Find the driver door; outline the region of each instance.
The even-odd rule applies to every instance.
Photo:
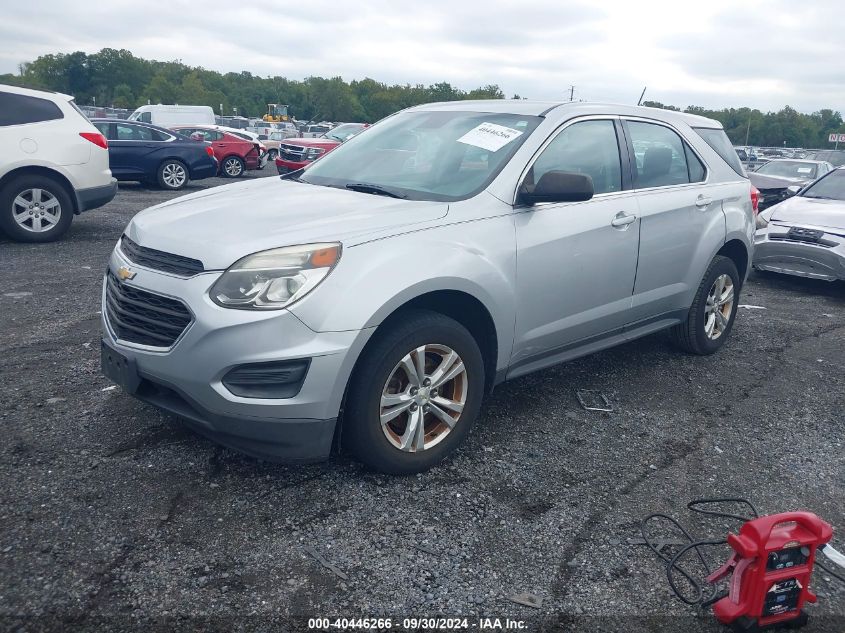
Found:
[[[517,250],[517,319],[510,374],[519,374],[552,362],[574,348],[619,333],[629,320],[639,247],[639,212],[636,200],[630,190],[630,171],[620,124],[615,117],[576,120],[564,127],[549,141],[526,173],[522,184],[532,187],[545,172],[556,170],[591,175],[595,193],[593,198],[585,202],[544,203],[516,210],[515,223]]]

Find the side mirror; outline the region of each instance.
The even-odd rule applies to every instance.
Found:
[[[529,190],[525,183],[519,188],[518,203],[532,205],[545,202],[576,202],[590,200],[594,194],[593,180],[590,176],[576,173],[560,171],[549,171],[543,175],[533,188]]]
[[[789,196],[793,196],[799,193],[802,188],[801,186],[797,185],[793,185],[788,187],[787,188],[787,193]]]

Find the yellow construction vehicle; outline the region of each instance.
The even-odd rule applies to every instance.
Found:
[[[262,117],[265,122],[286,122],[290,120],[288,112],[289,105],[270,103],[268,106],[268,113]]]

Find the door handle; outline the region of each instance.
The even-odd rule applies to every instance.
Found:
[[[611,225],[616,228],[624,228],[636,221],[637,216],[625,213],[626,212],[619,212],[614,218],[611,222]]]
[[[696,200],[695,205],[697,207],[700,209],[704,209],[709,206],[712,202],[712,198],[703,195],[699,195]]]

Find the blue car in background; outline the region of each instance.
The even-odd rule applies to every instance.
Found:
[[[216,176],[218,169],[217,161],[209,144],[191,139],[169,130],[152,125],[131,121],[97,118],[90,120],[108,140],[109,162],[113,176],[120,181],[138,181],[157,184],[164,189],[180,190],[190,181]]]

